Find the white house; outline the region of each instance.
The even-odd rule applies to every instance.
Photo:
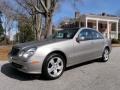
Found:
[[[103,33],[103,34],[105,37],[113,39],[113,38],[118,39],[119,29],[119,17],[105,14],[106,13],[98,14],[100,15],[94,14],[88,14],[80,15],[80,13],[78,12],[75,13],[75,18],[73,19],[71,19],[70,23],[66,25],[62,26],[65,27],[74,27],[72,26],[77,27],[87,27],[94,28],[102,33]]]

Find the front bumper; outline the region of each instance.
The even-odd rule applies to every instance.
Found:
[[[20,71],[25,72],[23,73],[34,74],[40,74],[42,69],[41,67],[42,67],[40,63],[37,63],[33,64],[31,60],[28,60],[26,61],[20,58],[16,57],[10,57],[10,60],[9,61],[13,67]]]

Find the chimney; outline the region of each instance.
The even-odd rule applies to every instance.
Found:
[[[79,18],[80,16],[80,12],[78,11],[79,12],[75,12],[75,18]]]
[[[106,16],[107,14],[104,12],[102,12],[102,16]]]

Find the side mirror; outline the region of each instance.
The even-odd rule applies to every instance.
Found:
[[[85,37],[77,37],[76,40],[78,42],[86,40],[85,39]]]

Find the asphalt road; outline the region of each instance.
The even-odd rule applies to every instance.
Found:
[[[28,75],[20,72],[12,68],[9,63],[0,63],[1,70],[0,75],[0,90],[120,90],[120,48],[113,48],[112,52],[110,56],[110,60],[106,63],[98,62],[94,61],[82,64],[68,68],[64,73],[59,79],[50,81],[46,80],[44,80],[40,75],[40,78],[38,78],[38,75]]]

